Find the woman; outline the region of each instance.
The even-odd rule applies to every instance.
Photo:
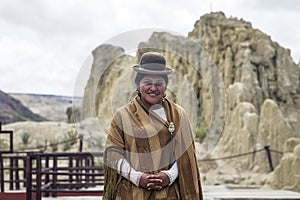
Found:
[[[186,200],[202,199],[202,192],[197,162],[191,129],[186,113],[182,108],[165,98],[165,94],[168,82],[168,75],[173,71],[166,66],[165,58],[160,54],[155,52],[147,52],[142,55],[139,65],[132,66],[137,73],[135,80],[137,87],[137,96],[125,106],[116,111],[112,120],[108,133],[104,158],[105,162],[105,176],[104,199],[152,200],[153,199],[188,199]]]

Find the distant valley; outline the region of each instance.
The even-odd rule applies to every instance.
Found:
[[[81,97],[61,96],[56,95],[36,94],[16,93],[12,93],[8,94],[0,90],[0,122],[3,124],[7,124],[16,122],[27,121],[34,121],[39,122],[44,121],[63,122],[67,122],[67,109],[76,107],[80,105],[81,101]]]
[[[10,93],[9,95],[18,100],[25,106],[30,109],[33,113],[37,114],[45,118],[50,121],[61,122],[66,121],[67,116],[66,113],[67,108],[70,107],[80,105],[81,99],[80,97],[62,96],[55,95],[37,94],[15,93]]]

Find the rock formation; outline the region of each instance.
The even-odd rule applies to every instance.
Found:
[[[112,91],[111,89],[116,82],[115,80],[119,80],[119,76],[121,76],[124,69],[129,68],[132,58],[131,56],[124,54],[124,50],[120,47],[115,47],[111,45],[106,45],[106,44],[98,47],[92,52],[94,60],[92,65],[91,74],[88,81],[85,91],[83,102],[82,111],[82,118],[85,118],[99,116],[111,116],[111,111],[109,110],[111,107],[110,103],[112,99]],[[124,87],[128,87],[125,84]]]
[[[285,152],[279,164],[275,169],[273,173],[273,176],[268,180],[268,184],[272,187],[276,189],[284,189],[300,191],[300,167],[299,169],[300,163],[300,138],[290,138],[285,142],[284,147],[284,152]]]
[[[299,66],[293,62],[288,49],[285,49],[275,42],[268,36],[257,29],[253,29],[250,23],[235,18],[227,19],[223,13],[214,13],[203,16],[195,23],[195,27],[193,31],[189,33],[189,37],[200,39],[205,48],[218,67],[223,77],[227,95],[226,121],[222,137],[220,143],[221,149],[225,150],[224,154],[239,154],[252,151],[263,147],[269,145],[271,149],[276,150],[271,154],[274,167],[278,165],[281,159],[282,155],[276,152],[284,152],[283,143],[291,137],[300,137],[299,132],[299,100],[300,95],[299,78],[300,73]],[[270,169],[267,161],[266,154],[259,153],[254,157],[242,158],[237,161],[231,162],[233,166],[243,169],[254,169],[261,172],[268,172]]]
[[[255,173],[269,173],[270,170],[264,147],[270,146],[273,165],[278,166],[283,162],[284,142],[293,137],[300,138],[299,132],[300,124],[300,67],[293,62],[289,50],[282,47],[267,35],[256,29],[248,22],[234,18],[226,18],[223,13],[213,13],[202,16],[195,24],[194,28],[186,37],[160,32],[154,32],[148,41],[141,41],[134,58],[124,54],[123,49],[109,45],[101,45],[93,52],[94,60],[90,78],[86,88],[83,107],[84,116],[97,117],[101,121],[105,121],[103,130],[110,120],[114,109],[126,103],[134,93],[133,74],[128,67],[138,61],[143,52],[154,50],[160,52],[165,55],[167,62],[175,71],[170,77],[170,82],[168,88],[168,97],[183,106],[189,114],[194,130],[200,127],[207,129],[206,137],[199,147],[204,154],[199,157],[205,156],[218,141],[216,148],[209,154],[210,158],[232,155],[238,155],[253,152],[253,154],[224,162],[228,168],[233,168],[237,171],[255,171]],[[256,181],[262,184],[266,181]],[[278,189],[284,186],[278,184]],[[290,173],[299,173],[294,170]]]
[[[67,120],[66,118],[66,123],[76,123],[76,119],[77,120],[81,118],[80,115],[80,108],[74,106],[72,107],[68,107],[66,110]]]

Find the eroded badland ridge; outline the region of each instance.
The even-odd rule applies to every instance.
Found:
[[[299,64],[294,63],[290,55],[290,51],[272,40],[268,35],[252,27],[251,23],[234,18],[228,18],[221,12],[204,15],[194,24],[194,29],[185,37],[159,32],[153,33],[149,40],[140,43],[135,58],[126,54],[122,48],[109,45],[102,45],[93,51],[94,61],[90,79],[85,91],[83,110],[83,117],[99,117],[104,125],[108,125],[111,114],[118,106],[127,102],[135,92],[135,85],[126,80],[133,80],[134,73],[128,71],[131,65],[138,62],[142,53],[151,50],[159,51],[166,56],[168,65],[171,66],[185,78],[193,89],[197,98],[196,106],[199,111],[200,116],[191,116],[192,119],[196,117],[204,129],[209,128],[208,132],[222,135],[216,147],[211,153],[210,157],[218,157],[228,155],[237,155],[258,150],[267,146],[278,152],[272,154],[273,165],[277,167],[274,172],[267,176],[259,175],[269,173],[270,169],[265,152],[228,161],[216,162],[207,167],[203,163],[203,171],[213,171],[224,181],[223,171],[218,169],[225,167],[235,174],[227,182],[239,184],[254,185],[262,185],[267,184],[275,188],[291,188],[295,190],[300,190],[299,185],[299,154],[300,100],[300,71]],[[184,84],[179,84],[177,76],[170,80],[170,86],[175,84],[169,97],[179,98],[189,96]],[[222,130],[210,126],[211,117],[225,122]],[[257,179],[252,176],[245,177],[239,174],[245,171],[257,172]],[[215,178],[209,178],[208,183],[218,182],[222,185],[222,180]],[[185,110],[190,111],[196,108],[192,102],[190,107],[186,103]],[[90,104],[95,105],[95,113],[89,108]],[[223,102],[227,106],[215,105],[218,102]],[[217,72],[209,69],[215,64]],[[224,94],[217,89],[224,88]],[[213,88],[210,83],[218,85]],[[222,83],[217,77],[222,77]],[[213,98],[219,98],[216,103]]]

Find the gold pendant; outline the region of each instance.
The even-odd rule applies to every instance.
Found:
[[[170,132],[171,136],[175,130],[175,127],[173,122],[170,122],[168,129],[168,131]]]

